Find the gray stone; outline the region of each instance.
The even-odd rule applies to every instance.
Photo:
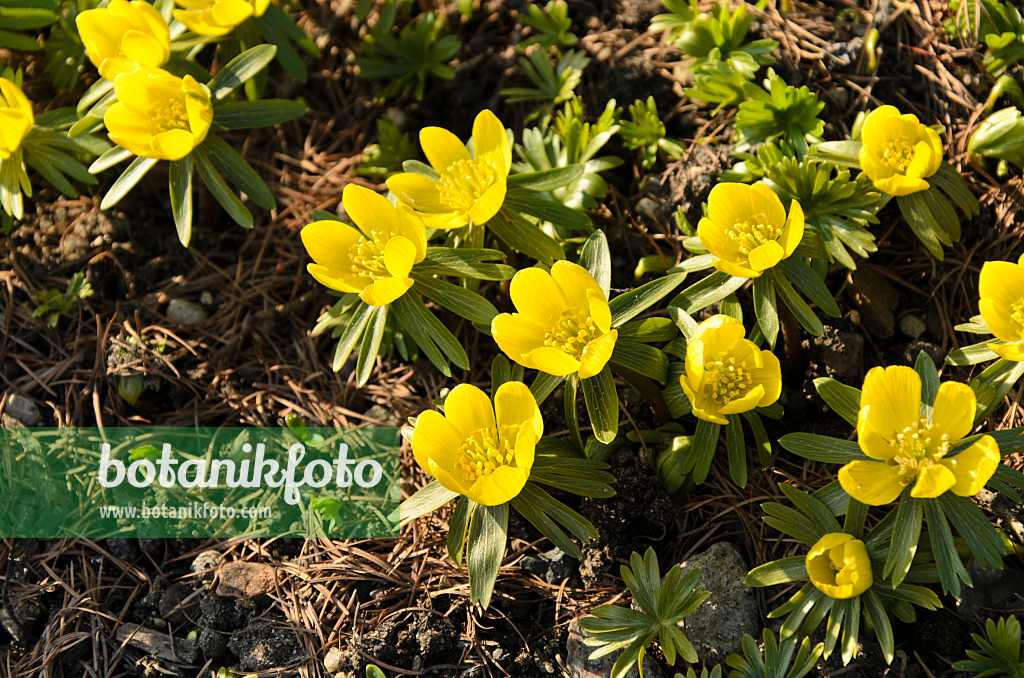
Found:
[[[324,665],[327,672],[334,674],[340,671],[343,652],[337,647],[331,647],[324,659]]]
[[[917,339],[921,337],[927,329],[927,325],[924,319],[917,315],[912,313],[908,313],[900,318],[899,323],[899,329],[903,334],[912,339]]]
[[[39,409],[32,400],[24,396],[15,393],[10,396],[7,401],[4,410],[5,413],[27,427],[32,427],[37,426],[41,423],[42,419]]]
[[[215,577],[217,568],[221,565],[222,555],[219,551],[203,551],[196,557],[191,566],[192,573],[200,575],[200,578],[206,581],[210,581]]]
[[[607,678],[611,673],[612,668],[621,652],[614,652],[594,660],[588,658],[598,648],[585,645],[586,633],[574,619],[570,624],[566,646],[566,664],[570,678]],[[664,678],[664,675],[658,666],[651,658],[649,654],[644,654],[642,678]],[[625,678],[641,678],[635,663],[625,675]]]
[[[700,584],[711,593],[710,598],[681,623],[680,627],[697,650],[698,655],[707,663],[723,663],[727,656],[740,650],[744,633],[757,637],[761,627],[752,589],[743,583],[748,569],[743,557],[737,548],[728,542],[718,542],[705,551],[680,564],[684,575],[695,567],[701,568]]]
[[[559,584],[567,578],[571,576],[576,568],[576,564],[573,558],[556,547],[546,552],[536,556],[530,555],[524,557],[519,564],[522,569],[537,575],[550,584]]]
[[[169,319],[181,325],[193,325],[205,320],[208,316],[207,311],[200,305],[194,302],[184,299],[174,299],[169,302],[166,310],[166,314]]]

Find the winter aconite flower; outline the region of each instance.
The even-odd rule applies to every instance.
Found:
[[[612,355],[618,332],[611,328],[611,312],[604,293],[591,274],[581,266],[564,260],[555,262],[549,273],[541,268],[530,268],[519,271],[510,283],[510,296],[518,313],[502,313],[492,320],[491,333],[500,349],[517,364],[557,376],[563,376],[578,373],[580,378],[589,378],[599,374]]]
[[[824,535],[812,546],[805,559],[805,565],[809,578],[814,586],[831,598],[836,599],[846,599],[858,596],[872,587],[873,579],[872,565],[864,542],[847,533],[829,533]]]
[[[505,199],[507,178],[511,167],[511,149],[504,126],[490,110],[485,110],[477,115],[473,125],[473,155],[454,134],[440,127],[427,127],[420,131],[420,142],[427,159],[440,176],[436,179],[414,173],[401,173],[387,179],[387,186],[400,200],[408,204],[420,213],[427,227],[439,229],[451,229],[466,226],[470,221],[480,225],[492,218],[500,209]]]
[[[864,121],[861,134],[862,145],[859,158],[861,167],[879,190],[895,196],[902,196],[928,189],[930,184],[925,180],[939,170],[943,157],[943,147],[938,133],[921,123],[914,114],[901,114],[896,107],[887,105],[875,109]]]
[[[411,442],[413,453],[417,463],[447,489],[462,495],[479,504],[493,506],[508,502],[521,492],[530,476],[537,442],[543,434],[543,421],[534,397],[527,386],[520,382],[507,382],[496,390],[493,406],[487,395],[477,387],[467,384],[458,385],[448,395],[444,404],[444,414],[428,410],[418,417]]]
[[[1024,361],[1024,255],[1015,263],[1003,261],[990,261],[985,263],[982,268],[979,281],[979,310],[990,331],[999,339],[1006,343],[989,343],[988,347],[1002,358],[1013,361]]]
[[[720,424],[727,424],[726,415],[737,414],[773,404],[781,395],[781,371],[779,361],[771,351],[763,350],[746,338],[743,323],[729,316],[718,314],[700,323],[688,342],[685,361],[686,372],[680,379],[682,389],[692,405],[694,415],[701,419]]]
[[[804,230],[804,215],[800,205],[795,199],[791,203],[788,217],[780,199],[772,189],[762,184],[721,183],[715,186],[709,195],[707,216],[701,219],[698,225],[698,234],[702,243],[715,258],[713,262],[717,269],[736,277],[755,278],[793,254],[802,239]]]
[[[252,17],[262,16],[270,5],[270,0],[175,0],[177,4],[185,9],[174,9],[173,16],[193,32],[205,36],[222,36],[227,34],[240,24]]]
[[[309,264],[307,270],[317,281],[334,290],[358,294],[361,300],[370,306],[384,306],[401,297],[414,284],[409,274],[414,264],[421,262],[426,254],[426,232],[421,220],[408,207],[392,205],[387,199],[371,190],[354,184],[345,187],[342,200],[346,212],[360,230],[338,221],[329,220],[313,222],[300,232],[303,243],[315,263]]]
[[[158,10],[144,0],[111,0],[106,7],[91,9],[80,13],[76,18],[76,24],[89,58],[98,69],[101,76],[112,81],[120,74],[129,72],[140,66],[155,68],[162,66],[170,57],[170,36],[168,24]]]
[[[911,486],[911,496],[917,498],[935,498],[950,490],[961,496],[972,496],[981,490],[994,473],[1000,460],[998,443],[986,434],[965,450],[953,455],[953,451],[972,428],[976,410],[975,392],[965,384],[946,382],[941,384],[931,411],[922,411],[921,380],[916,370],[903,366],[873,367],[866,375],[861,396],[857,428],[859,446],[866,455],[876,461],[858,460],[846,464],[839,470],[839,480],[844,490],[853,498],[867,505],[884,505],[896,500],[906,486]]]
[[[213,114],[209,90],[189,75],[179,78],[161,70],[141,68],[120,75],[113,81],[117,100],[106,112],[104,120],[111,141],[141,157],[179,161],[204,140],[211,126]]]
[[[21,147],[22,142],[31,130],[35,120],[31,103],[18,86],[10,80],[0,77],[0,160],[7,160],[17,153]]]

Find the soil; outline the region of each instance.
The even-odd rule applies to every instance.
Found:
[[[353,61],[360,44],[351,1],[317,0],[294,14],[323,50],[304,86],[272,73],[268,95],[306,100],[311,112],[297,121],[250,135],[226,135],[267,180],[279,204],[271,214],[255,208],[256,225],[248,231],[233,225],[207,193],[197,192],[197,225],[187,250],[176,239],[161,165],[113,209],[98,209],[115,173],[73,201],[40,186],[10,236],[0,237],[0,375],[4,397],[19,393],[37,405],[41,426],[278,426],[292,413],[314,425],[349,426],[401,421],[426,409],[442,389],[460,382],[488,384],[493,345],[452,315],[443,318],[470,351],[472,369],[446,380],[426,362],[381,358],[367,387],[356,388],[350,367],[332,373],[333,340],[308,333],[333,299],[307,276],[299,232],[315,209],[336,210],[345,184],[384,187],[355,173],[363,149],[375,140],[375,120],[390,111],[405,132],[437,124],[466,139],[477,111],[490,106],[511,129],[522,129],[529,107],[503,105],[500,88],[526,84],[514,68],[522,33],[515,18],[529,3],[483,2],[468,21],[448,12],[465,45],[454,60],[455,78],[429,86],[424,100],[376,101],[381,84],[357,77]],[[466,573],[449,560],[444,543],[451,507],[414,523],[398,539],[353,541],[79,540],[0,540],[0,676],[7,678],[102,676],[212,676],[221,666],[273,676],[327,676],[323,662],[330,648],[341,649],[337,676],[362,676],[370,662],[395,675],[531,678],[568,675],[566,644],[570,622],[601,603],[629,601],[617,571],[633,551],[655,545],[664,568],[725,539],[738,545],[751,565],[795,553],[795,548],[762,524],[759,504],[780,498],[777,481],[818,488],[834,469],[778,453],[769,469],[760,469],[751,450],[748,488],[736,488],[718,459],[706,484],[676,504],[662,488],[648,448],[628,444],[608,456],[618,495],[605,501],[559,497],[595,524],[601,536],[583,548],[584,559],[554,576],[549,543],[513,511],[509,547],[489,610],[469,606]],[[856,384],[873,365],[910,364],[921,350],[937,360],[973,339],[952,329],[975,313],[977,273],[984,259],[1014,259],[1020,254],[1022,183],[1018,173],[1003,184],[965,162],[966,141],[988,90],[972,50],[936,40],[946,3],[918,0],[905,4],[877,3],[883,59],[878,77],[862,75],[857,62],[868,10],[845,2],[796,3],[795,13],[759,12],[751,37],[772,37],[781,43],[776,71],[792,85],[806,85],[824,100],[827,139],[846,137],[859,110],[888,102],[944,126],[948,158],[967,178],[983,207],[942,262],[932,260],[893,214],[876,227],[879,250],[853,274],[834,266],[827,280],[843,311],[817,340],[794,334],[782,337],[785,419],[766,423],[772,440],[795,429],[847,438],[852,429],[827,409],[812,386],[818,376]],[[638,257],[658,253],[671,265],[686,255],[673,216],[678,206],[694,226],[717,174],[731,163],[732,120],[682,97],[676,54],[646,28],[661,8],[657,0],[575,0],[569,4],[579,45],[592,59],[579,90],[592,116],[612,97],[621,107],[652,95],[670,136],[689,145],[683,160],[644,170],[617,138],[603,151],[628,160],[607,176],[612,192],[591,215],[612,244],[615,289],[632,288]],[[962,657],[984,622],[958,616],[955,600],[943,599],[943,609],[896,628],[897,658],[889,668],[866,633],[858,657],[845,669],[835,657],[817,666],[811,676],[957,676],[949,665]],[[263,562],[281,573],[262,597],[218,596],[212,572],[222,561]],[[52,329],[33,317],[35,293],[63,286],[81,270],[95,293]],[[124,624],[139,624],[173,643],[193,635],[195,660],[183,663],[116,639]],[[634,390],[621,390],[625,422],[642,429],[653,427],[653,413]],[[38,61],[28,58],[26,75],[36,99],[72,104],[71,95],[49,91]],[[1020,425],[1019,390],[988,420],[993,429]],[[207,316],[191,326],[167,317],[174,299],[188,300]],[[542,406],[549,433],[565,433],[560,390]],[[403,491],[411,492],[429,480],[405,449]],[[766,614],[789,590],[757,590],[759,609]],[[123,379],[141,377],[144,388],[134,403],[119,395]],[[487,294],[501,311],[510,309],[506,286],[492,285]],[[943,377],[967,381],[976,370],[945,367]],[[1014,535],[1012,510],[1002,507],[1001,524]],[[918,318],[913,335],[902,330],[907,313]],[[1019,594],[1002,608],[1021,614]],[[1008,568],[1024,570],[1020,556],[1010,556]],[[12,53],[0,50],[0,62],[15,63]]]

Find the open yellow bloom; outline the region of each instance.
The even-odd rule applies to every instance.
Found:
[[[508,502],[520,493],[528,480],[535,456],[535,446],[543,434],[543,420],[533,395],[524,383],[508,382],[499,387],[494,397],[494,405],[482,390],[469,384],[459,385],[450,392],[445,401],[443,414],[430,410],[419,415],[413,434],[411,445],[417,463],[447,489],[460,494],[479,504],[493,506]]]
[[[473,125],[473,155],[454,134],[440,127],[427,127],[420,131],[421,147],[431,165],[441,176],[437,180],[415,173],[400,173],[387,179],[387,186],[400,199],[421,214],[427,227],[438,229],[451,229],[465,226],[471,221],[479,225],[492,218],[500,209],[505,199],[507,178],[511,167],[511,148],[503,125],[491,111],[486,109],[477,115]]]
[[[943,157],[943,147],[939,134],[922,123],[912,114],[901,114],[896,107],[887,105],[875,109],[864,121],[861,134],[862,145],[859,158],[861,167],[879,190],[895,196],[902,196],[928,189],[930,184],[925,180],[939,170]]]
[[[424,259],[426,251],[426,232],[421,220],[407,207],[393,205],[384,197],[369,189],[353,184],[345,186],[342,201],[349,216],[362,232],[342,222],[330,220],[314,222],[301,231],[302,242],[315,263],[309,264],[306,269],[317,281],[334,290],[358,294],[365,303],[372,306],[384,306],[401,297],[414,283],[409,274],[413,266]]]
[[[175,18],[193,32],[205,36],[222,36],[227,34],[240,24],[252,17],[262,16],[270,5],[270,0],[176,0],[177,4],[185,9],[174,10],[173,14]]]
[[[685,359],[686,373],[680,377],[681,386],[691,404],[694,415],[701,419],[720,424],[727,424],[726,415],[737,414],[773,404],[781,395],[781,370],[779,361],[771,351],[759,349],[756,344],[745,338],[744,324],[728,315],[718,314],[700,323],[688,342]]]
[[[719,270],[736,277],[755,278],[793,254],[802,239],[804,230],[804,215],[800,204],[795,200],[791,202],[788,217],[780,199],[772,189],[762,184],[723,183],[715,186],[709,195],[707,217],[702,218],[698,225],[698,235],[702,243],[715,258],[713,264]]]
[[[117,100],[104,114],[104,123],[111,141],[141,157],[179,161],[205,139],[214,118],[209,89],[189,75],[179,78],[161,70],[141,67],[133,71],[119,75],[113,83]]]
[[[872,565],[864,542],[847,533],[829,533],[822,536],[809,551],[805,559],[806,570],[813,585],[832,599],[846,599],[858,596],[872,587],[873,579]]]
[[[76,24],[90,60],[98,69],[101,76],[112,81],[119,75],[131,71],[140,66],[155,68],[162,66],[170,57],[170,36],[168,24],[160,13],[149,3],[144,0],[111,0],[106,7],[87,10],[77,15]]]
[[[979,281],[979,311],[994,336],[1008,344],[989,343],[988,347],[1002,358],[1013,361],[1024,361],[1024,255],[1016,263],[1001,261],[990,261],[985,263],[982,268]]]
[[[972,496],[981,490],[994,473],[1000,460],[998,444],[991,436],[985,435],[965,450],[953,456],[947,456],[972,429],[976,410],[976,398],[972,389],[962,383],[946,382],[941,384],[930,416],[922,415],[921,380],[916,371],[906,366],[873,367],[864,378],[857,428],[859,446],[866,456],[878,461],[858,460],[847,463],[838,473],[840,484],[850,496],[865,504],[879,506],[897,500],[905,487],[912,485],[911,496],[918,498],[935,498],[950,490],[961,496]]]
[[[601,372],[613,352],[618,332],[610,327],[611,313],[605,294],[589,272],[577,264],[565,260],[556,262],[549,273],[539,268],[530,268],[519,271],[510,283],[510,296],[518,313],[502,313],[492,320],[491,333],[499,347],[510,359],[525,367],[539,370],[555,376],[562,376],[578,373],[580,378],[590,378]]]
[[[0,77],[0,160],[7,160],[19,150],[23,141],[31,130],[35,120],[31,103],[18,86],[10,80]]]

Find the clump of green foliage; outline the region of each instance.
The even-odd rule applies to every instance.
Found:
[[[43,290],[32,297],[40,305],[33,311],[32,318],[44,318],[47,325],[52,328],[57,326],[61,315],[70,314],[80,302],[92,296],[93,290],[90,284],[86,281],[83,273],[77,271],[69,281],[67,289],[63,292],[55,288]]]

